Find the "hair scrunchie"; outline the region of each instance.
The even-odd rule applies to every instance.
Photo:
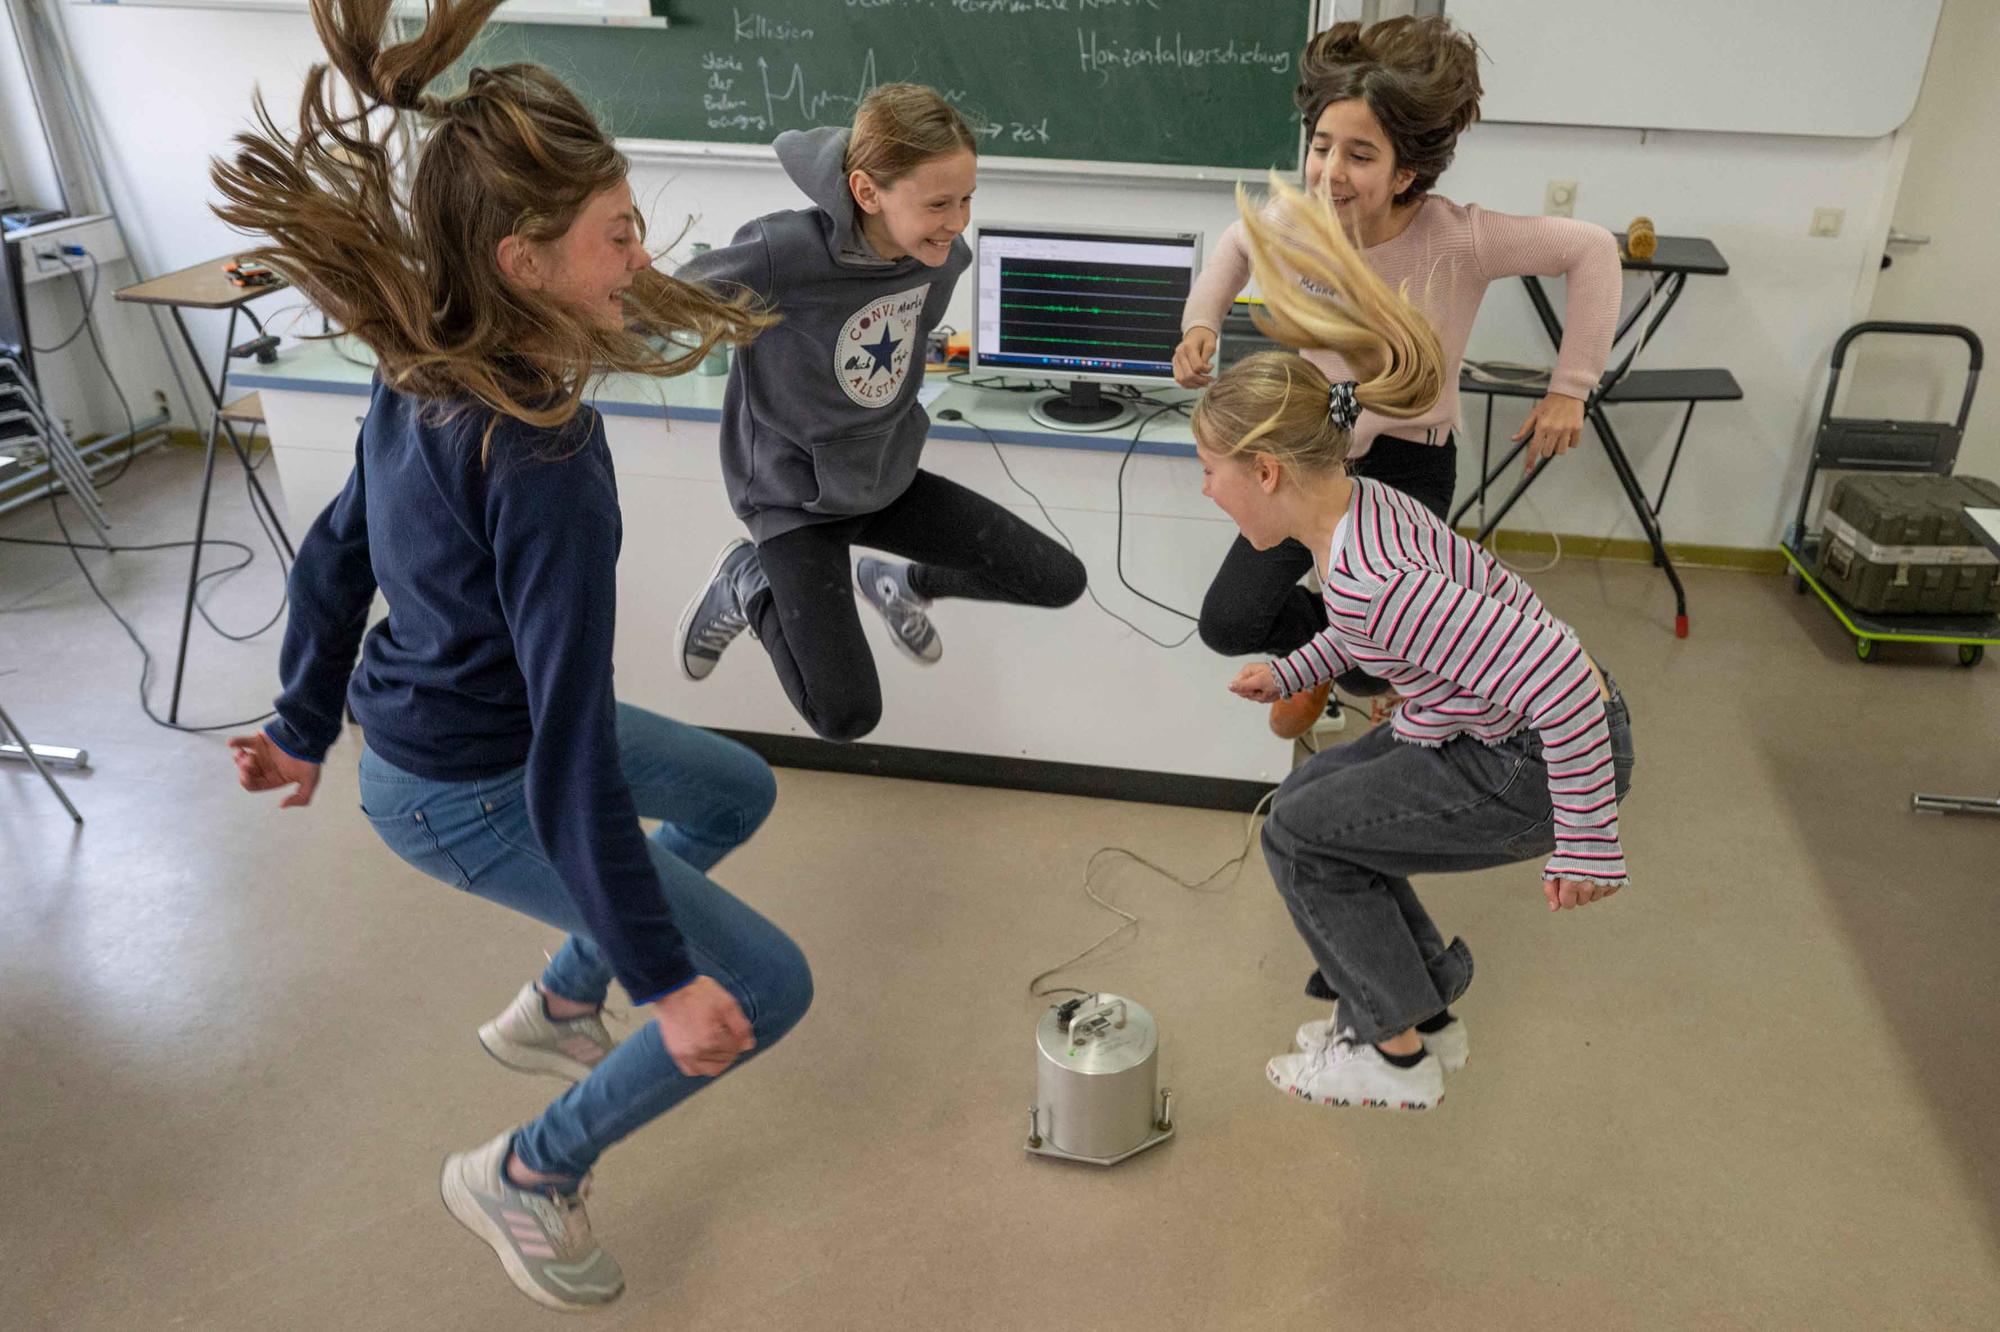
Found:
[[[1357,381],[1350,380],[1332,383],[1329,395],[1329,414],[1334,424],[1344,430],[1352,430],[1357,421],[1361,410],[1356,395]]]

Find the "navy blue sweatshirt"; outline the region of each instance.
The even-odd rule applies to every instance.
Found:
[[[391,390],[377,381],[349,480],[302,542],[289,581],[291,609],[281,656],[283,687],[268,737],[295,757],[319,763],[339,733],[344,697],[374,750],[397,768],[440,781],[479,781],[525,767],[524,794],[531,825],[619,980],[635,1003],[649,1003],[696,975],[651,863],[617,749],[612,657],[621,520],[610,454],[598,414],[585,407],[560,435],[501,416],[482,467],[480,441],[492,413],[475,407],[440,422],[437,404]],[[377,587],[388,602],[389,617],[363,636]]]

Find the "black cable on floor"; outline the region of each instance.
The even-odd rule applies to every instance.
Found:
[[[147,718],[163,728],[194,735],[253,726],[275,715],[273,710],[249,719],[207,726],[189,726],[165,720],[154,712],[149,701],[150,683],[155,664],[153,656],[139,635],[99,586],[80,553],[87,550],[110,554],[158,550],[191,548],[195,542],[158,543],[140,546],[95,545],[77,542],[60,513],[57,493],[51,490],[47,497],[52,514],[64,538],[58,541],[0,536],[0,543],[66,548],[98,601],[113,617],[142,655],[142,668],[138,684],[139,703]],[[202,576],[197,585],[197,606],[200,610],[200,584],[238,571],[254,560],[254,553],[248,545],[228,539],[204,538],[202,545],[232,546],[245,553],[243,562]],[[203,618],[216,628],[203,609]],[[236,636],[223,634],[237,641],[244,641]]]

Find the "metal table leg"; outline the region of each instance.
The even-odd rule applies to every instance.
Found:
[[[1593,394],[1586,406],[1586,415],[1596,429],[1607,456],[1652,549],[1654,563],[1668,578],[1676,599],[1675,636],[1686,638],[1689,628],[1685,591],[1665,547],[1658,520],[1605,413],[1604,395],[1629,368],[1636,351],[1636,346],[1614,373],[1610,384],[1602,391]],[[1563,328],[1539,279],[1530,275],[1523,280],[1537,314],[1555,347],[1560,350]],[[1648,338],[1674,306],[1685,282],[1668,282],[1665,301],[1647,329]]]
[[[0,708],[0,739],[10,735],[17,744],[7,746],[8,751],[18,748],[20,757],[26,760],[42,778],[79,828],[85,820],[43,762],[38,751],[19,730],[4,710]],[[5,757],[15,757],[10,751]]]
[[[256,505],[260,502],[289,560],[296,558],[294,549],[273,504],[259,481],[248,454],[229,423],[221,415],[229,374],[228,348],[233,347],[239,307],[232,307],[225,336],[223,363],[217,381],[211,382],[205,373],[199,376],[213,407],[205,444],[204,473],[171,694],[168,721],[177,724],[191,624],[200,577],[200,566],[212,485],[218,432],[226,440],[243,468]],[[198,369],[201,365],[198,349],[178,307],[169,307],[175,323]]]

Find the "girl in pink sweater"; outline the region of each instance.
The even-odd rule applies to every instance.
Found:
[[[1345,463],[1365,410],[1398,421],[1423,419],[1446,388],[1448,358],[1429,322],[1369,271],[1327,203],[1280,186],[1275,207],[1261,216],[1245,208],[1245,249],[1266,295],[1266,329],[1285,345],[1334,348],[1357,377],[1331,382],[1312,362],[1291,353],[1260,352],[1224,370],[1192,418],[1206,494],[1236,522],[1246,543],[1262,551],[1293,541],[1319,568],[1326,626],[1289,654],[1244,666],[1230,689],[1262,703],[1296,696],[1356,667],[1387,681],[1406,698],[1393,723],[1321,753],[1290,774],[1274,798],[1262,837],[1272,876],[1317,964],[1312,993],[1338,998],[1331,1016],[1300,1028],[1297,1051],[1270,1059],[1266,1074],[1279,1089],[1319,1104],[1429,1109],[1442,1099],[1444,1076],[1467,1059],[1466,1027],[1449,1010],[1472,979],[1472,958],[1462,940],[1446,943],[1413,891],[1409,875],[1473,870],[1544,858],[1543,889],[1550,909],[1579,907],[1616,892],[1627,879],[1618,815],[1634,767],[1629,714],[1616,686],[1529,587],[1408,495],[1349,472]],[[1334,299],[1305,292],[1284,274],[1306,277]]]
[[[1453,157],[1458,136],[1478,118],[1477,46],[1443,18],[1398,18],[1373,25],[1339,24],[1314,38],[1300,58],[1302,80],[1294,95],[1310,139],[1304,173],[1307,192],[1330,198],[1348,237],[1373,271],[1404,294],[1434,328],[1441,350],[1441,390],[1424,412],[1396,421],[1364,408],[1354,428],[1348,466],[1357,474],[1404,492],[1444,519],[1455,483],[1459,369],[1471,328],[1490,281],[1529,274],[1567,277],[1565,334],[1547,396],[1535,405],[1516,440],[1531,434],[1528,467],[1576,446],[1586,399],[1604,370],[1619,310],[1622,277],[1615,243],[1605,228],[1571,219],[1499,215],[1429,193]],[[1293,541],[1260,553],[1240,537],[1229,551],[1204,601],[1198,628],[1205,643],[1222,654],[1291,653],[1327,624],[1319,599],[1300,584],[1311,556]],[[1185,388],[1209,385],[1221,319],[1251,274],[1242,222],[1225,231],[1186,304],[1175,375]],[[1288,739],[1305,731],[1327,708],[1329,681],[1272,708],[1271,729]],[[1338,350],[1309,346],[1303,354],[1333,382],[1356,377]],[[1380,693],[1381,682],[1359,671],[1341,678],[1351,693]],[[1295,271],[1278,280],[1302,282]]]

